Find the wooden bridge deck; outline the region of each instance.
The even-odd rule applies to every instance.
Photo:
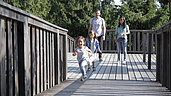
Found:
[[[148,68],[147,63],[144,63],[142,57],[144,56],[141,54],[128,54],[128,60],[127,64],[117,64],[117,54],[105,53],[103,55],[103,59],[105,59],[101,62],[96,61],[96,70],[94,73],[91,69],[91,71],[87,72],[89,78],[85,81],[80,81],[81,74],[79,69],[77,59],[76,61],[76,56],[74,57],[70,52],[68,55],[68,72],[67,76],[68,80],[64,81],[65,82],[52,88],[38,95],[39,96],[49,95],[58,96],[100,96],[104,95],[109,96],[139,96],[146,96],[144,95],[153,96],[170,96],[171,92],[169,92],[167,88],[163,87],[162,86],[162,85],[157,82],[154,82],[156,77],[156,55],[152,55],[152,65],[151,70],[148,70]]]
[[[104,79],[111,80],[109,79],[120,80],[132,80],[149,81],[155,81],[156,75],[156,55],[152,55],[152,65],[151,70],[148,70],[148,68],[147,63],[144,63],[142,57],[143,59],[143,55],[141,54],[128,54],[128,60],[127,64],[118,64],[117,61],[117,54],[113,54],[105,53],[103,55],[103,59],[105,59],[101,62],[99,62],[97,61],[95,65],[96,67],[96,71],[94,72],[90,72],[91,74],[89,78],[90,79]],[[67,75],[68,79],[79,78],[81,77],[81,75],[76,57],[75,57],[70,54],[69,53],[68,64],[68,73]]]

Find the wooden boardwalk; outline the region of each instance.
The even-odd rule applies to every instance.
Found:
[[[147,63],[144,63],[142,59],[143,55],[141,54],[128,54],[128,60],[127,64],[117,64],[117,54],[105,53],[103,55],[103,59],[105,59],[101,62],[96,61],[96,70],[94,73],[92,70],[87,72],[89,78],[85,81],[80,81],[81,75],[76,57],[72,56],[71,52],[68,55],[68,72],[67,76],[68,80],[64,81],[64,83],[62,83],[40,94],[37,95],[40,96],[105,96],[147,96],[145,95],[152,96],[171,96],[171,92],[169,92],[167,88],[163,87],[162,86],[162,85],[157,82],[155,82],[156,80],[156,61],[156,56],[152,54],[152,65],[151,70],[148,70],[148,68]]]
[[[152,55],[152,68],[153,69],[149,70],[148,69],[147,63],[144,63],[143,60],[143,55],[141,54],[128,54],[128,60],[127,64],[118,64],[117,61],[117,54],[104,53],[103,56],[104,61],[100,62],[97,61],[95,65],[96,66],[96,70],[95,72],[91,72],[92,70],[90,72],[91,75],[90,75],[89,79],[98,79],[115,80],[130,80],[147,81],[155,81],[156,75],[156,62],[155,64],[156,58],[155,60],[156,56],[154,55]],[[69,53],[68,64],[68,73],[67,75],[68,79],[80,78],[81,76],[81,75],[77,60],[76,61],[76,57],[75,57],[70,54]]]

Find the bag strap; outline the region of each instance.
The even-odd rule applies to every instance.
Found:
[[[102,26],[102,28],[104,28],[103,23],[103,18],[101,18]],[[93,22],[95,17],[93,17],[92,24]],[[92,26],[93,28],[93,23]]]

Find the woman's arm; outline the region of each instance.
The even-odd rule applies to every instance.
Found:
[[[126,27],[126,35],[130,34],[129,26],[127,24]]]

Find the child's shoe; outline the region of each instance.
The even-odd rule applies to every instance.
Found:
[[[85,77],[82,77],[81,81],[85,81],[87,78],[87,76],[83,76]]]

